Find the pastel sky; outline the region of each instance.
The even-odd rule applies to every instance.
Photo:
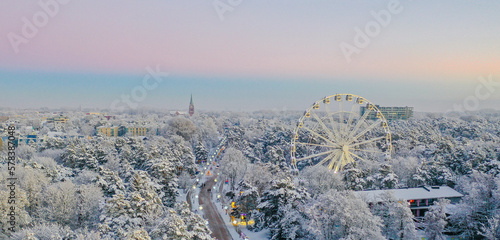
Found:
[[[161,70],[170,74],[156,89],[148,90],[146,98],[138,103],[141,107],[172,109],[186,109],[192,92],[198,109],[215,110],[303,109],[325,95],[348,92],[363,96],[380,105],[414,106],[417,111],[444,111],[477,96],[476,90],[481,84],[478,77],[492,75],[491,81],[500,82],[500,1],[443,0],[401,1],[380,0],[368,1],[353,0],[345,1],[242,0],[240,5],[230,6],[238,0],[195,1],[185,0],[103,0],[46,0],[32,1],[2,0],[0,5],[0,107],[14,107],[19,108],[77,106],[106,108],[123,94],[130,94],[148,73],[145,68],[160,66]],[[370,37],[366,47],[360,47],[348,63],[340,46],[342,42],[355,46],[356,27],[364,31],[369,24],[380,26],[380,31]],[[499,108],[500,86],[496,83],[486,98],[480,98],[478,108]],[[398,5],[400,12],[390,14],[390,20],[386,26],[376,23],[372,12],[388,11],[390,3]],[[58,8],[48,7],[54,12],[46,20],[42,3],[57,3]],[[27,37],[25,19],[31,23],[38,23],[37,32]],[[222,21],[213,3],[218,2],[232,9],[223,14]],[[14,35],[25,38],[24,42],[17,45],[11,42]]]

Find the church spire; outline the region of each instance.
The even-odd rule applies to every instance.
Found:
[[[194,113],[194,105],[192,95],[191,93],[191,96],[189,108],[189,114],[191,117]]]

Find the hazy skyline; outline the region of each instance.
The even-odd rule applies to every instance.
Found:
[[[32,23],[45,9],[36,1],[19,1],[9,0],[0,2],[0,81],[3,91],[0,106],[13,108],[77,106],[107,108],[123,94],[127,94],[140,85],[147,74],[146,67],[160,66],[161,70],[170,74],[138,104],[142,107],[174,109],[187,109],[190,94],[193,93],[196,109],[215,110],[303,109],[322,97],[337,93],[351,93],[363,96],[380,105],[414,106],[416,111],[445,111],[471,97],[477,97],[478,77],[492,75],[495,82],[500,82],[500,2],[440,1],[317,1],[313,3],[301,1],[244,1],[232,7],[227,1],[219,0],[233,9],[224,13],[222,21],[213,5],[214,1],[168,1],[152,0],[147,2],[127,0],[95,1],[73,1],[50,8],[53,14],[29,37],[23,36],[24,18]],[[391,3],[400,10],[390,18],[358,53],[351,55],[351,62],[347,61],[340,45],[346,43],[355,46],[356,27],[364,31],[366,26],[376,21],[375,15],[388,10]],[[487,98],[479,98],[479,108],[496,108],[500,99],[500,86],[496,85]],[[26,41],[13,47],[12,34],[25,37]],[[43,3],[56,1],[42,0]]]

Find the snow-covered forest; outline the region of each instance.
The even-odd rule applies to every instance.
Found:
[[[223,179],[229,183],[222,197],[227,201],[234,201],[238,207],[232,210],[234,217],[244,213],[256,223],[245,227],[255,232],[266,231],[269,239],[415,239],[423,234],[431,239],[440,239],[451,234],[468,239],[500,239],[500,126],[500,112],[480,112],[470,116],[442,116],[438,114],[418,114],[410,120],[390,121],[393,149],[391,159],[369,164],[350,164],[340,172],[334,173],[325,168],[303,164],[298,171],[290,169],[290,141],[300,112],[198,113],[192,117],[176,116],[158,112],[140,112],[132,114],[121,114],[109,120],[100,116],[87,116],[76,113],[66,113],[70,120],[64,124],[46,123],[34,117],[11,119],[0,124],[4,130],[13,123],[20,134],[29,134],[34,130],[39,135],[48,135],[43,142],[20,144],[16,150],[16,175],[18,182],[16,207],[18,220],[14,234],[10,235],[8,219],[8,188],[7,151],[5,147],[0,153],[0,214],[0,239],[212,239],[211,232],[202,216],[192,211],[184,195],[195,182],[197,172],[202,171],[197,160],[206,160],[221,138],[227,137],[225,149],[218,164]],[[465,195],[452,209],[445,209],[449,202],[444,199],[436,202],[426,215],[421,227],[417,229],[411,210],[389,193],[382,204],[371,207],[354,191],[414,187],[423,185],[448,186]],[[140,125],[151,129],[146,136],[106,137],[95,130],[103,125]],[[78,135],[91,136],[84,138],[64,138],[49,135],[52,131],[65,135]]]

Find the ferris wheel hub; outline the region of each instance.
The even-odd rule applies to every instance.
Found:
[[[342,148],[342,151],[345,153],[349,152],[349,146],[348,145],[344,145]]]

